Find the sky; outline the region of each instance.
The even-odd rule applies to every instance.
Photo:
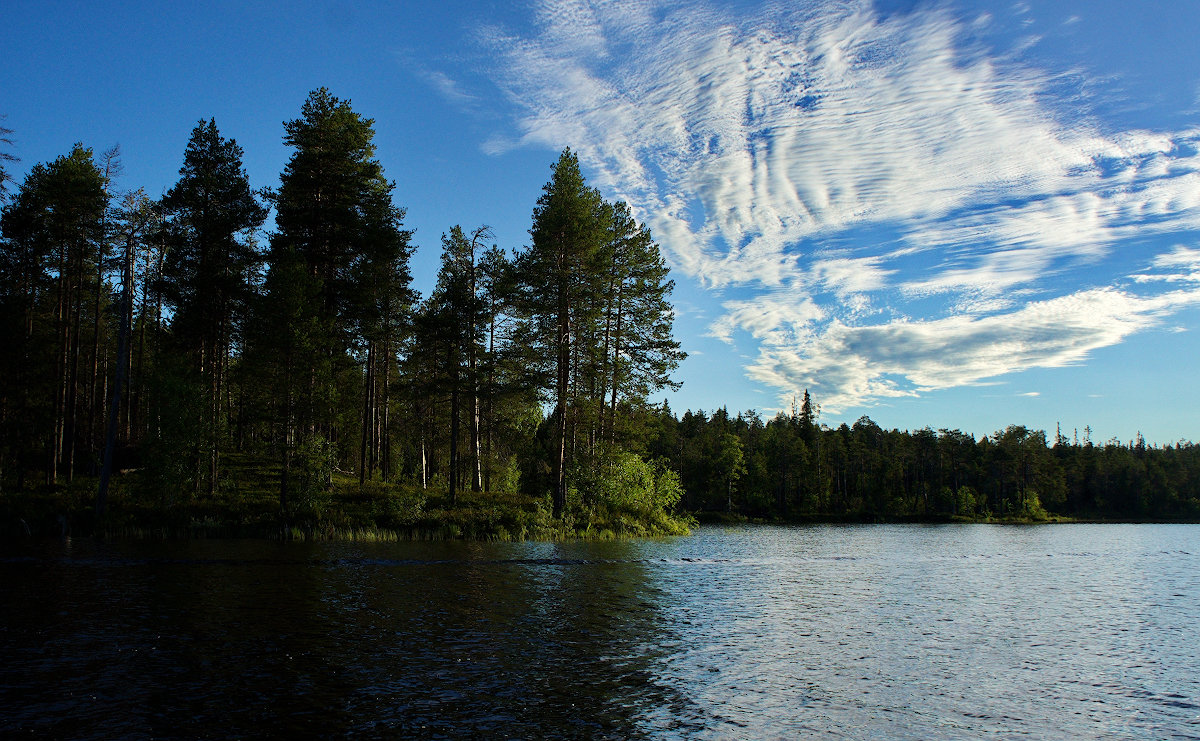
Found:
[[[1099,442],[1142,435],[1153,445],[1200,439],[1200,45],[1200,3],[1043,0],[984,2],[881,0],[527,2],[70,2],[7,0],[0,25],[0,124],[12,130],[15,178],[83,143],[99,152],[119,143],[124,170],[116,187],[159,196],[176,181],[189,133],[208,117],[242,146],[252,187],[275,186],[288,157],[282,122],[296,118],[308,92],[323,85],[375,122],[377,152],[415,236],[414,287],[427,293],[434,281],[442,232],[488,224],[503,249],[524,248],[536,199],[564,147],[578,153],[586,178],[609,200],[625,200],[659,243],[675,280],[676,336],[689,356],[674,375],[683,388],[662,395],[674,410],[754,410],[767,419],[809,390],[828,426],[868,416],[886,429],[954,428],[980,437],[1014,424]]]

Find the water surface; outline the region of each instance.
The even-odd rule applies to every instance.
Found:
[[[1200,738],[1200,526],[1090,525],[1019,527],[960,525],[706,528],[687,538],[623,542],[324,544],[218,541],[156,543],[71,541],[10,544],[0,554],[0,735],[38,737],[190,737],[334,735],[449,737],[732,738]]]

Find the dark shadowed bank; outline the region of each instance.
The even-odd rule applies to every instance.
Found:
[[[233,464],[229,485],[210,497],[173,497],[147,488],[135,473],[117,477],[109,493],[108,506],[102,520],[97,519],[95,507],[96,479],[78,479],[70,486],[46,487],[14,494],[0,495],[0,533],[7,538],[37,537],[180,538],[263,538],[293,540],[393,541],[398,540],[523,540],[604,539],[687,534],[697,521],[685,513],[672,513],[651,502],[630,500],[621,504],[586,501],[574,490],[569,494],[567,509],[555,518],[550,497],[533,498],[520,494],[461,492],[452,501],[445,490],[423,490],[408,485],[371,482],[360,485],[356,477],[335,473],[332,485],[297,502],[287,511],[280,510],[276,486],[278,471],[244,462]]]

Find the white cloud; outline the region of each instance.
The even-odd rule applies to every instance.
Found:
[[[1158,255],[1151,261],[1150,269],[1161,271],[1141,273],[1131,276],[1136,283],[1152,283],[1156,282],[1177,283],[1200,283],[1200,249],[1189,248],[1177,245],[1171,252]]]
[[[852,326],[837,320],[806,330],[797,327],[791,338],[765,329],[759,356],[749,370],[749,377],[779,389],[781,403],[802,387],[819,390],[825,408],[834,413],[890,397],[913,396],[926,391],[976,384],[990,378],[1034,368],[1064,367],[1082,362],[1094,350],[1116,344],[1133,333],[1160,324],[1163,318],[1180,307],[1200,304],[1200,288],[1143,298],[1117,289],[1096,289],[1029,304],[1008,313],[983,317],[959,316],[920,321],[900,320],[881,324]]]
[[[770,345],[787,345],[795,341],[797,334],[807,331],[806,326],[828,319],[828,314],[809,297],[792,286],[749,301],[730,301],[722,304],[725,314],[711,325],[711,335],[730,343],[736,330],[747,332],[755,339]]]
[[[574,144],[608,187],[640,209],[657,233],[691,232],[688,239],[663,241],[686,271],[712,283],[758,281],[771,286],[795,266],[796,243],[863,223],[929,219],[998,193],[1034,194],[1066,183],[1072,170],[1090,165],[1093,136],[1064,136],[1035,104],[1039,81],[1020,70],[1001,77],[990,61],[955,54],[958,24],[939,13],[918,13],[880,21],[866,4],[842,4],[747,20],[729,19],[711,10],[666,8],[662,25],[623,23],[629,5],[582,10],[576,2],[543,3],[543,17],[589,16],[586,49],[601,49],[597,25],[628,51],[625,61],[597,64],[593,53],[577,53],[582,42],[562,43],[556,20],[536,39],[494,38],[495,47],[506,59],[504,85],[527,113],[521,120],[523,140],[558,147]]]
[[[1182,246],[1176,246],[1170,253],[1159,255],[1152,260],[1152,265],[1157,268],[1189,268],[1193,270],[1200,269],[1200,249],[1190,248]]]
[[[917,226],[908,236],[910,242],[930,251],[956,251],[937,273],[910,279],[903,287],[913,294],[960,290],[992,293],[1042,281],[1053,271],[1105,257],[1114,244],[1136,237],[1200,229],[1200,156],[1163,157],[1162,152],[1196,144],[1196,132],[1184,132],[1174,139],[1137,133],[1125,135],[1109,152],[1119,152],[1125,167],[1115,178],[1101,178],[1096,171],[1077,174],[1073,193],[1053,195],[1016,206],[986,207],[945,223]]]
[[[423,73],[427,81],[447,99],[459,105],[470,106],[478,102],[476,97],[465,90],[452,78],[444,72],[436,70],[423,71]]]
[[[860,258],[839,258],[821,259],[814,262],[812,272],[817,281],[840,297],[845,298],[851,294],[875,291],[885,287],[887,277],[896,271],[880,268],[883,256]]]
[[[548,44],[560,55],[591,57],[607,57],[605,35],[590,4],[575,2],[566,3],[553,0],[544,0],[535,4],[536,14],[543,29],[542,42]]]
[[[760,292],[753,298],[726,302],[710,333],[728,341],[743,332],[760,346],[747,374],[788,396],[805,387],[821,387],[829,409],[964,384],[1020,370],[1081,362],[1093,349],[1116,343],[1196,298],[1191,290],[1146,296],[1120,288],[1127,278],[1114,274],[1109,288],[1080,285],[1072,274],[1104,260],[1133,238],[1200,230],[1200,131],[1101,133],[1097,126],[1047,106],[1055,76],[970,46],[971,29],[995,23],[990,16],[961,21],[943,7],[881,17],[867,0],[774,4],[754,16],[736,16],[720,7],[651,0],[596,4],[573,0],[544,0],[537,5],[538,33],[522,37],[493,30],[486,37],[501,66],[497,81],[521,111],[514,134],[498,136],[487,145],[492,152],[526,143],[575,149],[606,193],[628,201],[669,255],[673,268],[709,286]],[[1180,247],[1130,278],[1141,290],[1198,282],[1196,251]],[[937,314],[881,322],[880,316],[911,314],[905,302],[944,298]],[[1029,6],[1018,3],[1011,11],[1028,19]]]

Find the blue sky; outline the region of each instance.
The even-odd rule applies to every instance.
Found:
[[[281,122],[296,117],[307,92],[322,85],[376,121],[378,153],[420,246],[413,268],[418,288],[427,291],[435,273],[441,232],[490,224],[502,248],[525,246],[533,205],[559,151],[570,145],[606,198],[627,200],[658,240],[676,279],[677,336],[690,355],[676,376],[685,386],[669,396],[673,409],[756,409],[768,417],[808,388],[831,426],[867,414],[884,427],[958,429],[984,436],[1011,423],[1128,441],[1140,430],[1153,444],[1200,438],[1200,389],[1194,379],[1200,340],[1200,4],[1157,2],[924,2],[849,0],[822,2],[533,2],[79,3],[9,0],[0,29],[0,112],[13,132],[16,176],[82,142],[98,151],[120,143],[125,169],[118,186],[159,195],[175,181],[191,127],[208,117],[243,146],[253,186],[274,186],[287,157]]]

